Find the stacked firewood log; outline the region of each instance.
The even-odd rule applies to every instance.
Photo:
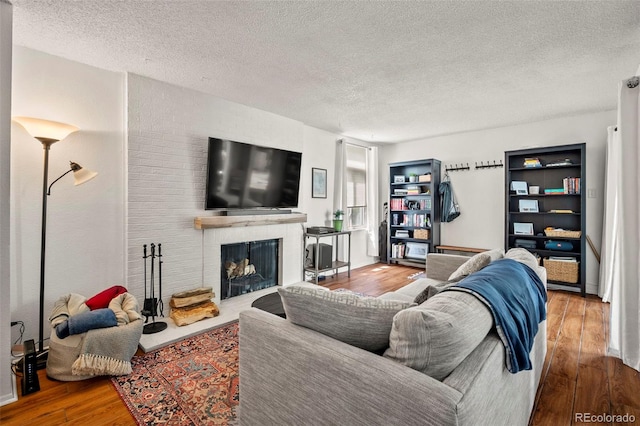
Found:
[[[171,311],[170,316],[178,326],[188,325],[203,319],[214,317],[219,315],[219,310],[216,304],[211,300],[214,296],[212,287],[202,287],[174,294],[173,294],[170,300]]]
[[[239,278],[239,277],[251,275],[256,273],[256,269],[254,265],[249,263],[249,259],[245,258],[237,263],[230,261],[225,262],[225,268],[227,275],[227,279]]]

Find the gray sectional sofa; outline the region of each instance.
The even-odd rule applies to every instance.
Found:
[[[505,347],[491,326],[493,322],[490,311],[472,295],[458,291],[446,291],[435,295],[420,305],[403,309],[393,319],[390,344],[383,355],[360,348],[319,332],[254,308],[240,313],[240,397],[239,420],[244,425],[527,425],[533,407],[546,353],[546,322],[541,322],[530,354],[532,369],[513,374],[505,369]],[[428,254],[426,277],[413,282],[395,292],[383,295],[379,299],[393,303],[403,301],[409,304],[427,287],[441,286],[470,257],[442,254]],[[414,341],[402,333],[401,317],[406,321],[428,322],[436,318],[440,328],[422,327]],[[407,362],[407,355],[417,347],[429,351],[427,360]],[[545,268],[537,267],[535,271],[546,285]]]

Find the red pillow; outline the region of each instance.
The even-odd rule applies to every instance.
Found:
[[[127,292],[126,288],[122,286],[114,286],[97,294],[89,299],[85,302],[88,307],[92,310],[98,309],[107,308],[111,300],[121,294]]]

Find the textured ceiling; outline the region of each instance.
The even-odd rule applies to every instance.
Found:
[[[640,62],[640,2],[636,1],[520,1],[516,2],[342,1],[97,1],[14,0],[14,43],[109,70],[132,72],[289,117],[318,128],[368,141],[394,142],[541,120],[562,116],[616,108],[618,82],[632,75]]]

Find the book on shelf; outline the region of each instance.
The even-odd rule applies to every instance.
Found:
[[[565,192],[564,188],[545,188],[544,191],[545,194],[556,195],[561,194],[565,194]]]
[[[547,259],[551,260],[556,261],[570,262],[573,263],[577,262],[577,259],[574,257],[563,257],[555,256],[551,256]]]
[[[528,168],[537,168],[542,167],[542,165],[538,158],[525,158],[523,165],[523,167]]]

